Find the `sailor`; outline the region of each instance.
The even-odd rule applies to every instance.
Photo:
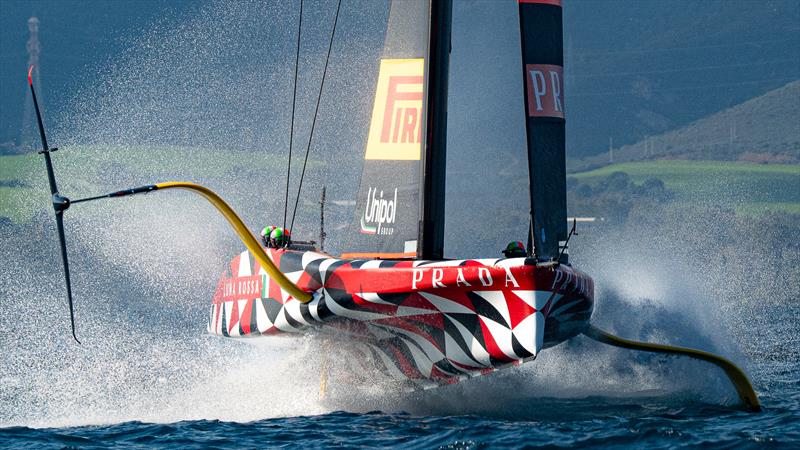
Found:
[[[282,248],[287,246],[291,239],[291,234],[289,230],[284,228],[274,226],[264,227],[261,233],[263,244],[269,248]]]
[[[270,247],[269,241],[271,232],[275,229],[277,228],[277,227],[273,225],[273,226],[264,227],[260,233],[263,245],[266,247]]]
[[[505,257],[508,258],[521,257],[525,257],[527,254],[525,247],[522,242],[518,241],[510,242],[502,252]]]
[[[286,247],[289,243],[291,239],[291,235],[289,230],[281,227],[277,227],[271,231],[270,236],[270,242],[273,246],[273,248],[279,248]]]

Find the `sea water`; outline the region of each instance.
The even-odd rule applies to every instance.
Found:
[[[531,363],[452,386],[412,394],[376,380],[372,386],[350,386],[348,381],[331,378],[328,397],[319,396],[320,349],[308,338],[262,338],[257,345],[207,335],[204,331],[212,277],[195,274],[192,262],[171,260],[173,272],[138,254],[165,244],[161,238],[141,238],[137,248],[125,239],[105,236],[118,246],[120,261],[98,259],[104,250],[78,240],[73,260],[79,345],[70,340],[58,262],[53,244],[37,250],[37,242],[46,242],[52,230],[45,226],[4,230],[3,260],[17,262],[4,270],[0,375],[0,439],[9,447],[123,446],[132,448],[273,447],[360,447],[465,448],[588,445],[631,447],[788,447],[800,445],[800,308],[795,299],[753,298],[721,307],[711,291],[695,291],[693,275],[669,264],[655,264],[617,285],[611,273],[627,271],[629,265],[599,267],[603,255],[574,255],[597,272],[598,296],[594,324],[627,337],[696,347],[726,355],[748,372],[764,406],[762,413],[743,412],[729,383],[719,370],[705,363],[608,347],[581,337],[545,351]],[[623,256],[640,264],[647,258],[630,253]],[[683,276],[682,285],[671,284]],[[181,205],[171,204],[177,214]]]

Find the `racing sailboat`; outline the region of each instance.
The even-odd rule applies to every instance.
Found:
[[[451,8],[447,2],[392,2],[366,145],[363,173],[356,206],[352,250],[336,257],[313,251],[294,250],[292,246],[266,249],[270,260],[302,291],[311,295],[304,300],[281,288],[249,250],[237,256],[221,279],[211,309],[208,331],[226,338],[312,331],[346,333],[363,344],[364,350],[385,366],[385,371],[424,385],[430,381],[448,383],[533,358],[542,350],[580,334],[588,324],[593,306],[593,279],[569,265],[563,250],[567,235],[565,191],[562,55],[534,42],[538,37],[529,32],[522,48],[526,71],[533,73],[535,85],[524,87],[530,93],[528,133],[534,213],[532,245],[518,257],[454,260],[443,258],[446,109]],[[561,37],[560,6],[551,4],[521,3],[521,28]],[[399,26],[413,22],[418,29]]]
[[[594,301],[594,280],[570,264],[566,250],[570,235],[566,210],[565,129],[561,0],[518,0],[522,62],[522,90],[525,105],[530,207],[530,228],[527,246],[505,257],[461,260],[444,258],[444,215],[448,80],[452,0],[392,1],[367,138],[362,178],[356,205],[352,250],[335,256],[293,242],[276,248],[265,247],[220,196],[206,188],[189,182],[160,183],[72,201],[58,193],[38,104],[36,108],[61,245],[71,318],[72,302],[62,217],[70,204],[174,188],[186,189],[204,196],[225,216],[248,249],[235,256],[221,277],[211,304],[207,331],[225,337],[266,337],[279,334],[316,333],[347,338],[384,371],[419,387],[449,384],[534,359],[541,351],[582,334],[604,343],[632,349],[684,355],[708,361],[725,370],[747,408],[759,409],[758,399],[743,371],[724,358],[696,350],[623,340],[590,325]],[[29,84],[35,99],[29,71]]]

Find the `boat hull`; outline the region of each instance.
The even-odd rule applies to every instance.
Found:
[[[267,249],[268,254],[284,274],[302,289],[313,294],[311,302],[302,303],[289,295],[270,279],[247,250],[237,256],[222,276],[213,300],[208,329],[210,333],[227,337],[244,337],[311,332],[352,337],[352,349],[374,361],[382,370],[400,378],[419,382],[450,383],[533,358],[543,349],[556,345],[582,332],[588,324],[593,308],[593,281],[589,276],[567,265],[539,265],[525,258],[432,261],[410,260],[358,260],[338,259],[318,252]]]

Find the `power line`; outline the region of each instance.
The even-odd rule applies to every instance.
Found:
[[[610,77],[632,75],[659,74],[666,73],[678,73],[731,68],[752,67],[756,64],[769,64],[781,62],[796,62],[796,59],[788,58],[784,58],[782,59],[778,59],[738,64],[736,64],[705,66],[690,68],[672,69],[645,71],[640,71],[608,73],[601,73],[575,74],[571,76],[574,78],[579,78]]]
[[[625,50],[605,51],[607,52],[599,51],[579,50],[574,53],[574,56],[604,56],[622,54],[646,54],[664,52],[688,50],[693,50],[734,47],[751,46],[755,47],[759,44],[776,43],[790,41],[796,41],[797,37],[790,37],[788,38],[761,40],[753,40],[724,44],[689,46],[684,46],[660,48],[641,48]],[[800,28],[785,30],[791,32],[795,32],[800,31]]]
[[[781,78],[777,78],[758,80],[740,82],[722,83],[698,86],[694,86],[677,88],[673,88],[651,89],[651,92],[670,92],[717,88],[743,85],[767,83],[781,81],[793,81],[798,80],[798,78],[790,77],[785,77]],[[628,91],[591,92],[575,94],[571,94],[571,97],[580,97],[599,96],[614,95],[629,94],[632,92]]]

